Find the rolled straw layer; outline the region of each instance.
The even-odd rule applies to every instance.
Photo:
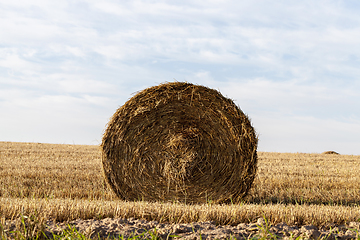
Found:
[[[122,200],[177,201],[189,203],[204,203],[210,201],[215,203],[238,202],[247,194],[253,182],[257,168],[257,136],[247,116],[236,106],[232,100],[224,97],[218,91],[202,86],[179,82],[171,82],[148,88],[139,92],[116,111],[109,122],[102,141],[102,160],[105,177],[109,185]]]

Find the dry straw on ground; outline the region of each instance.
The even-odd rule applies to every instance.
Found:
[[[18,219],[22,214],[26,216],[37,215],[38,219],[64,221],[81,218],[85,219],[106,217],[141,218],[162,222],[166,221],[173,222],[214,221],[219,224],[235,224],[241,222],[253,222],[258,218],[264,216],[273,224],[285,221],[288,225],[297,224],[313,224],[317,226],[335,223],[342,224],[351,221],[360,221],[360,188],[360,155],[351,155],[262,152],[258,152],[258,169],[254,184],[244,202],[239,204],[229,205],[208,204],[202,205],[190,205],[167,203],[130,202],[116,200],[116,196],[110,188],[104,186],[103,177],[101,173],[101,152],[99,146],[91,145],[77,145],[0,142],[0,222],[13,219]]]
[[[218,91],[202,86],[179,82],[172,82],[145,89],[138,93],[117,110],[111,119],[104,134],[102,144],[102,159],[104,171],[107,181],[111,187],[121,199],[128,200],[167,201],[179,201],[189,203],[203,203],[210,200],[215,203],[226,202],[239,202],[248,192],[255,177],[257,166],[257,136],[247,116],[235,105],[233,101],[221,95]]]

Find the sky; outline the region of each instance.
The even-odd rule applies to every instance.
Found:
[[[43,0],[1,0],[0,5],[0,141],[53,143],[68,144],[100,144],[107,123],[116,110],[140,90],[166,82],[184,81],[217,89],[226,97],[231,98],[250,118],[259,138],[258,151],[282,152],[319,153],[330,150],[345,154],[360,155],[360,0],[337,1],[313,0],[294,1],[290,0],[267,1],[209,0],[154,1],[70,0],[55,1]]]

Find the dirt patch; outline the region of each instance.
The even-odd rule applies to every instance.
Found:
[[[100,220],[77,220],[66,223],[56,223],[48,221],[45,229],[45,233],[50,239],[55,234],[60,234],[70,226],[87,237],[99,239],[98,237],[104,238],[109,237],[113,237],[118,238],[122,236],[126,239],[137,235],[141,239],[151,239],[151,235],[156,235],[162,239],[235,239],[248,239],[254,237],[260,237],[284,239],[294,239],[298,237],[309,239],[353,239],[359,237],[360,226],[360,222],[351,222],[345,225],[335,226],[330,226],[326,228],[318,228],[312,225],[298,226],[289,226],[285,223],[281,223],[274,225],[267,225],[264,219],[259,218],[257,222],[248,224],[242,223],[236,226],[219,226],[212,222],[196,222],[188,224],[173,224],[159,223],[156,221],[150,221],[134,219],[117,219],[108,218]],[[5,221],[5,231],[10,232],[15,230],[15,221]]]

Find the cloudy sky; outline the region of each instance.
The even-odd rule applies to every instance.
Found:
[[[230,98],[250,117],[259,137],[259,151],[319,153],[330,149],[345,154],[360,154],[360,1],[356,0],[308,0],[300,1],[284,0],[274,1],[200,0],[162,1],[64,0],[60,1],[38,0],[1,0],[0,5],[0,141],[84,144],[99,144],[107,122],[113,113],[139,90],[168,81],[185,81],[217,89]]]

